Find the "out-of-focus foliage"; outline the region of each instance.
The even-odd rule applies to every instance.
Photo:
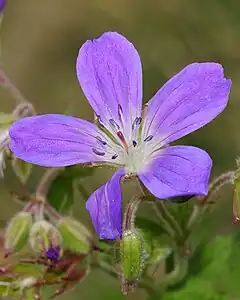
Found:
[[[240,237],[239,233],[235,233],[225,236],[218,236],[211,241],[208,245],[200,245],[201,250],[196,252],[196,253],[192,259],[192,266],[190,264],[190,272],[192,267],[192,274],[191,271],[185,283],[170,291],[164,296],[164,300],[187,299],[195,298],[193,299],[211,300],[238,299],[240,296],[240,288],[238,279],[240,264],[238,257],[240,249],[239,237]]]

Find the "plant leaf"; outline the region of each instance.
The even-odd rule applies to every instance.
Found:
[[[74,179],[84,178],[93,175],[94,170],[90,168],[85,168],[80,165],[73,166],[66,167],[64,171],[57,176],[50,186],[47,197],[50,205],[54,207],[58,212],[62,214],[71,215],[73,207],[74,201]]]

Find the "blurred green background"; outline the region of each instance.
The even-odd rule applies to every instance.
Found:
[[[144,77],[144,101],[149,100],[158,89],[173,75],[191,62],[212,61],[219,62],[224,66],[226,77],[231,78],[233,83],[229,105],[222,115],[213,122],[179,142],[198,146],[208,151],[214,160],[213,176],[234,168],[236,158],[240,153],[239,113],[240,105],[240,2],[236,0],[104,0],[87,1],[75,0],[9,0],[4,13],[4,20],[1,32],[2,52],[2,60],[8,74],[29,101],[33,103],[38,113],[64,113],[92,120],[93,114],[77,82],[75,71],[75,63],[79,48],[88,39],[96,38],[106,31],[118,31],[127,37],[139,51],[142,61]],[[118,282],[99,272],[93,272],[76,290],[60,299],[123,299]],[[212,216],[204,223],[197,237],[208,243],[218,234],[229,234],[240,229],[232,226],[232,192],[227,190],[222,195],[221,203]],[[1,199],[0,197],[0,223],[3,227],[9,218],[21,207],[12,201],[8,191],[24,191],[22,187],[11,171],[7,170],[5,178],[0,184]],[[89,193],[106,181],[110,174],[109,172],[97,171],[92,179],[86,181],[86,187]],[[9,112],[14,108],[15,102],[6,91],[0,90],[1,111]],[[77,216],[89,222],[84,206],[84,199],[79,198],[75,211]],[[33,175],[26,186],[32,192],[43,170],[36,167]],[[126,299],[146,299],[146,294],[138,290]],[[237,298],[229,294],[228,300],[240,300],[240,287]],[[193,292],[190,297],[178,295],[178,299],[189,299],[196,296]],[[213,293],[209,299],[221,299]],[[198,275],[195,275],[196,283],[198,285]],[[211,284],[211,277],[207,282]]]

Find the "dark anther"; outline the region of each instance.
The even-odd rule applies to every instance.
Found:
[[[96,155],[103,156],[105,155],[105,152],[102,152],[94,148],[92,148],[92,150]]]
[[[140,117],[136,117],[132,125],[132,129],[136,129],[134,128],[140,126],[141,122],[142,122],[142,118]]]
[[[112,159],[116,159],[118,156],[119,155],[115,154],[112,156]]]
[[[120,104],[118,104],[118,112],[121,116],[123,113],[123,112],[122,108]]]
[[[97,121],[100,126],[104,127],[104,125],[101,119],[100,115],[95,116],[97,117]]]
[[[132,142],[134,148],[137,144],[137,143],[134,139]]]
[[[104,141],[103,141],[101,137],[100,136],[96,136],[96,138],[102,145],[106,145],[108,143]]]
[[[144,139],[144,142],[147,142],[152,140],[153,139],[153,135],[152,135],[148,136],[148,137]]]
[[[116,129],[114,130],[119,130],[120,128],[118,124],[112,119],[109,119],[109,123]]]

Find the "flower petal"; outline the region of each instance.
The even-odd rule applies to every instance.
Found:
[[[223,111],[227,104],[231,85],[231,81],[224,78],[223,69],[221,65],[216,63],[193,63],[184,68],[181,72],[176,75],[161,88],[150,101],[146,113],[143,131],[143,139],[153,135],[164,145],[176,140],[194,131],[208,123]]]
[[[90,104],[107,129],[111,131],[111,119],[127,134],[133,123],[136,118],[141,116],[142,98],[142,70],[140,58],[137,51],[131,43],[126,38],[119,34],[114,32],[108,32],[93,41],[87,41],[81,48],[78,55],[76,67],[77,71],[77,76],[81,86]]]
[[[119,169],[106,184],[102,186],[96,191],[91,195],[86,204],[86,207],[89,212],[92,219],[93,224],[98,235],[100,239],[116,239],[121,237],[122,229],[122,196],[121,187],[120,183],[121,177],[125,175],[124,169]]]
[[[187,195],[206,195],[208,191],[208,182],[212,165],[212,160],[206,152],[198,148],[189,146],[172,146],[160,150],[158,154],[148,166],[142,172],[138,174],[142,182],[149,190],[152,194],[159,198],[165,199],[166,198]]]
[[[66,166],[81,163],[97,161],[103,161],[107,159],[108,155],[105,151],[104,146],[96,137],[100,137],[105,138],[99,129],[93,124],[81,119],[62,115],[52,114],[24,118],[13,123],[9,130],[11,140],[10,144],[10,148],[14,155],[19,158],[28,162],[42,166],[49,166],[53,167]]]

